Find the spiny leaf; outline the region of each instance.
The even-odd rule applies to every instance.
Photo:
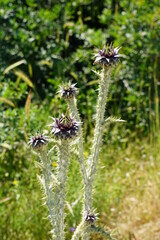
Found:
[[[93,72],[99,77],[101,77],[101,73],[94,70],[91,71]]]
[[[2,97],[0,97],[0,101],[1,101],[8,104],[9,105],[13,107],[15,107],[14,103],[12,101]]]
[[[37,177],[39,181],[42,185],[45,190],[45,185],[44,180],[41,176],[37,174]]]
[[[60,184],[57,179],[55,175],[52,173],[51,176],[54,181],[54,182],[56,185],[60,185]]]
[[[116,239],[112,237],[110,233],[105,231],[105,230],[98,226],[92,225],[91,226],[89,230],[92,232],[96,232],[106,237],[110,240],[114,240]]]
[[[122,118],[118,118],[111,116],[109,117],[105,120],[106,123],[119,122],[125,122],[127,121],[120,119]]]
[[[98,83],[100,81],[98,80],[94,80],[89,82],[88,81],[87,86],[90,86]]]
[[[77,205],[80,200],[81,200],[82,196],[80,195],[75,201],[71,203],[72,208],[73,207]]]
[[[43,165],[39,162],[35,161],[35,167],[42,169],[43,169]]]
[[[24,81],[32,88],[34,87],[32,82],[26,74],[20,70],[14,70],[14,74],[18,77],[19,77]]]
[[[24,59],[22,60],[21,60],[13,64],[12,64],[4,70],[3,74],[5,74],[9,72],[11,70],[22,64],[26,64],[26,60]]]
[[[71,206],[69,202],[67,201],[66,200],[66,205],[68,209],[72,215],[73,217],[74,215],[74,214]]]

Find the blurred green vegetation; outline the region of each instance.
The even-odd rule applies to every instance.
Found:
[[[102,1],[94,0],[72,0],[68,1],[62,0],[48,0],[44,1],[28,0],[5,0],[0,2],[0,34],[1,38],[0,57],[0,128],[1,132],[0,139],[0,186],[1,228],[0,239],[49,239],[46,233],[50,228],[48,221],[42,217],[46,214],[44,207],[39,208],[41,195],[36,178],[36,172],[33,159],[27,146],[28,137],[34,132],[44,129],[50,121],[50,116],[56,116],[61,112],[66,112],[66,105],[57,95],[60,83],[70,80],[76,84],[79,89],[78,104],[84,125],[85,137],[89,144],[92,139],[87,137],[93,130],[97,88],[97,77],[91,70],[96,68],[92,66],[95,48],[102,48],[104,44],[109,44],[113,42],[115,46],[121,46],[121,61],[112,76],[113,81],[110,92],[105,116],[117,116],[127,120],[125,124],[111,126],[105,135],[104,143],[109,145],[111,149],[118,149],[123,155],[128,146],[128,141],[136,141],[140,138],[143,143],[145,137],[152,145],[159,136],[159,97],[160,55],[160,1],[135,0],[129,1],[106,0]],[[74,201],[77,197],[75,189],[79,187],[81,193],[81,186],[75,185],[70,171],[70,183],[72,187],[68,195],[69,201]],[[71,164],[71,169],[75,178],[78,165]],[[104,200],[96,198],[96,204],[100,209]],[[116,164],[117,159],[113,157],[110,168]],[[70,226],[74,223],[71,216],[67,220]],[[114,189],[111,188],[111,200],[114,201]],[[100,178],[107,174],[108,168],[101,174]],[[81,206],[76,206],[78,213]],[[109,210],[104,209],[107,214],[109,214]],[[102,159],[106,157],[104,152]],[[111,205],[107,203],[108,209]],[[136,156],[134,162],[136,166]],[[75,215],[75,219],[80,217]]]

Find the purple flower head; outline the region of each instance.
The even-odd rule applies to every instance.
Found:
[[[95,54],[94,58],[95,58],[94,64],[98,64],[96,63],[106,66],[112,66],[118,63],[119,61],[119,56],[120,58],[119,51],[120,48],[116,47],[118,48],[113,48],[113,47],[111,44],[110,46],[103,48],[105,49],[99,50],[98,54]]]
[[[48,143],[47,136],[46,136],[43,134],[35,134],[37,135],[33,136],[30,138],[28,143],[32,148],[39,149],[41,148]]]
[[[74,137],[77,136],[79,128],[79,126],[77,122],[72,117],[68,116],[61,115],[61,117],[59,118],[53,118],[53,123],[49,126],[51,126],[51,133],[56,137],[62,139],[69,139]]]
[[[67,99],[72,98],[76,96],[78,91],[77,92],[77,88],[74,86],[77,84],[71,84],[71,82],[70,82],[66,84],[62,86],[61,85],[59,92],[62,98]]]
[[[89,223],[93,223],[92,224],[95,222],[97,218],[97,214],[94,213],[94,211],[92,215],[89,211],[87,213],[86,211],[85,217],[85,221]]]

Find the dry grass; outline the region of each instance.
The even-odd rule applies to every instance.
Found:
[[[143,193],[138,193],[137,192],[136,197],[134,193],[132,195],[128,196],[123,200],[121,212],[119,216],[118,221],[117,228],[118,226],[119,233],[122,239],[127,237],[128,234],[128,239],[143,240],[159,240],[160,238],[160,207],[159,190],[157,185],[153,182],[148,181],[146,184],[145,188]]]
[[[143,147],[141,146],[135,148],[134,146],[130,147],[124,152],[119,151],[119,160],[116,164],[111,167],[109,171],[108,176],[102,184],[103,186],[101,191],[105,192],[106,189],[109,188],[109,184],[111,184],[113,189],[109,190],[114,194],[115,189],[118,185],[120,188],[122,193],[120,196],[120,200],[118,204],[115,198],[111,199],[110,208],[109,213],[105,209],[104,211],[101,216],[102,222],[106,226],[110,226],[111,229],[116,232],[115,239],[120,240],[160,240],[160,157],[158,147],[159,146],[151,147],[143,144]],[[99,236],[92,238],[94,239],[107,239]],[[111,156],[113,157],[113,153],[111,152]],[[107,194],[111,194],[109,191]],[[105,203],[103,207],[105,208]]]

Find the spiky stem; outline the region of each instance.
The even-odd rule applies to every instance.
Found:
[[[51,182],[52,178],[51,168],[50,161],[47,155],[47,151],[43,149],[43,150],[40,151],[40,158],[42,163],[42,167],[44,179],[44,187],[46,198],[46,204],[48,208],[49,212],[49,216],[51,223],[53,229],[54,227],[54,221],[55,223],[54,214],[54,207],[53,194]]]
[[[59,155],[57,171],[57,179],[59,183],[59,185],[56,185],[55,190],[55,216],[56,220],[55,229],[54,235],[56,240],[63,240],[65,239],[64,234],[65,226],[64,224],[65,214],[64,212],[65,204],[66,186],[67,176],[69,164],[69,144],[68,140],[61,140],[61,142],[59,148]]]
[[[93,143],[90,156],[88,159],[88,175],[92,180],[93,182],[96,171],[96,169],[99,157],[99,151],[101,146],[102,140],[103,131],[104,127],[104,116],[106,103],[107,97],[108,92],[110,83],[110,69],[104,67],[101,75],[99,87],[99,92],[97,105],[96,110],[96,115],[95,120],[96,118],[96,123],[94,133]]]
[[[85,184],[85,193],[84,206],[85,212],[90,211],[92,208],[92,200],[93,184],[97,166],[99,155],[100,148],[101,146],[103,133],[104,125],[104,116],[106,103],[110,82],[110,69],[107,69],[104,67],[102,72],[100,76],[99,92],[97,106],[96,111],[97,109],[96,116],[96,124],[95,126],[93,144],[91,150],[91,154],[88,159],[87,164],[87,184]],[[88,231],[86,231],[82,239],[84,240],[88,240],[90,239]]]
[[[86,230],[87,227],[83,219],[76,229],[72,237],[72,240],[79,240],[79,239],[83,234]]]
[[[107,232],[103,229],[97,226],[93,225],[92,224],[89,230],[91,232],[99,233],[100,234],[106,237],[106,239],[112,240],[116,240],[113,238],[112,238],[111,234]]]
[[[71,113],[75,118],[76,120],[79,124],[79,142],[78,140],[79,148],[79,159],[78,159],[80,166],[81,172],[83,177],[84,183],[87,183],[87,177],[85,163],[84,155],[83,138],[82,128],[80,122],[81,124],[81,120],[78,112],[76,98],[70,98],[72,99],[68,99],[67,102],[69,109]]]

